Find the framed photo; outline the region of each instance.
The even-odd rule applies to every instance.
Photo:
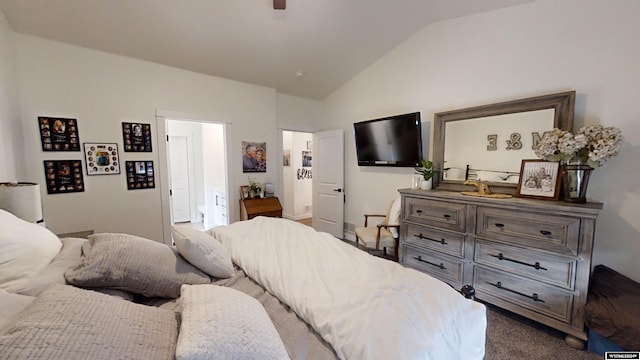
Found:
[[[245,185],[241,186],[240,187],[240,195],[241,199],[245,199],[249,198],[250,188],[249,186]]]
[[[302,151],[302,167],[311,167],[312,165],[312,152],[310,151]]]
[[[116,143],[83,143],[85,155],[85,160],[87,175],[99,175],[120,174],[120,165],[119,161],[118,148]]]
[[[126,161],[127,187],[128,190],[134,190],[155,188],[154,169],[153,161],[140,160],[142,161]]]
[[[150,124],[135,123],[123,122],[122,125],[124,149],[125,152],[152,152],[151,129]]]
[[[541,160],[522,160],[521,166],[520,177],[517,190],[517,196],[550,200],[558,200],[560,196],[560,187],[561,183],[560,168],[560,163]]]
[[[38,117],[39,128],[42,147],[42,151],[80,151],[80,147],[79,140],[77,119],[45,117]]]
[[[266,172],[267,166],[266,147],[266,143],[252,142],[242,141],[242,157],[243,173],[258,172]]]
[[[84,185],[82,168],[81,164],[81,160],[44,160],[44,167],[47,190],[47,194],[55,194],[77,192],[84,192]]]
[[[283,152],[283,166],[287,167],[290,166],[291,150],[289,149],[284,149]]]

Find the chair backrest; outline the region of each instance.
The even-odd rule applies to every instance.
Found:
[[[400,225],[401,207],[401,197],[397,196],[392,202],[390,206],[385,220],[388,225]],[[389,228],[390,231],[396,239],[399,235],[397,229],[393,228]]]

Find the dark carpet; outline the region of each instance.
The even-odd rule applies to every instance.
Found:
[[[546,360],[550,359],[559,360],[601,360],[602,356],[582,350],[577,350],[566,345],[564,338],[565,334],[561,332],[491,305],[485,304],[487,308],[487,336],[485,356],[485,360],[504,360],[511,359]]]

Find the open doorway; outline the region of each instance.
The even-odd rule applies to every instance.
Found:
[[[312,133],[282,130],[283,168],[283,217],[310,225],[313,214],[313,187],[312,183],[313,175],[313,170]]]
[[[178,224],[201,230],[208,229],[215,226],[228,225],[227,194],[226,148],[223,124],[213,123],[183,119],[166,118],[166,123],[168,170],[168,175],[170,183],[170,206],[171,225]]]

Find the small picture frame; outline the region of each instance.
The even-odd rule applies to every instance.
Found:
[[[120,165],[117,143],[83,143],[85,155],[85,160],[87,175],[101,175],[120,174]]]
[[[240,186],[240,197],[241,199],[245,199],[249,198],[250,191],[250,187],[246,185],[242,185],[244,186]]]
[[[125,165],[127,177],[127,190],[133,190],[150,189],[155,188],[154,166],[153,161],[145,160],[140,160],[138,161],[126,161]]]
[[[38,117],[38,122],[42,148],[43,151],[80,151],[80,145],[79,140],[77,119],[49,117]]]
[[[560,196],[560,187],[561,183],[560,168],[560,162],[556,162],[540,160],[522,160],[520,175],[516,196],[521,197],[549,200],[559,200]]]
[[[57,194],[77,192],[84,192],[84,181],[82,171],[81,160],[44,160],[44,167],[47,191],[48,194]]]
[[[151,128],[151,124],[138,123],[122,122],[122,126],[124,149],[125,152],[152,152]]]

